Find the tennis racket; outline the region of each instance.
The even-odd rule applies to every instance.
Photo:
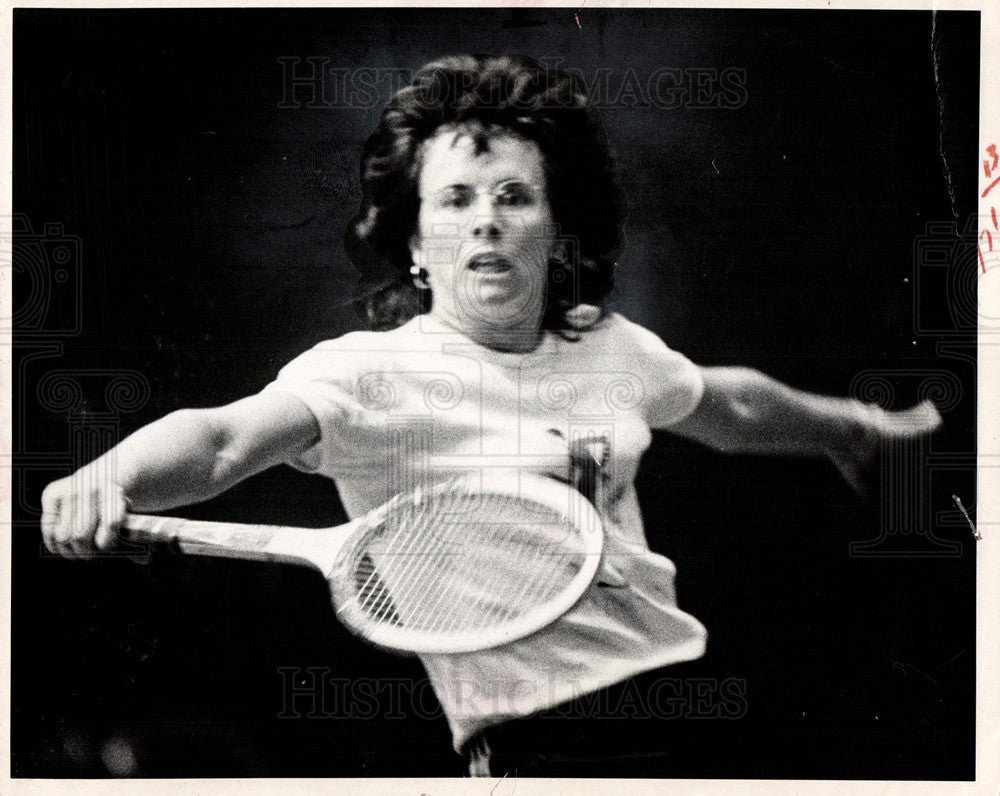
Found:
[[[593,580],[600,562],[604,534],[599,514],[581,494],[562,482],[523,473],[514,489],[495,485],[477,486],[458,479],[402,495],[345,525],[322,529],[231,524],[146,515],[128,514],[123,528],[132,541],[168,543],[183,553],[302,564],[318,568],[327,580],[336,614],[345,627],[377,646],[397,652],[424,653],[464,653],[505,644],[533,633],[559,618],[575,604]]]

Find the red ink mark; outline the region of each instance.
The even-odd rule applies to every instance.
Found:
[[[983,160],[984,174],[987,179],[991,178],[993,169],[996,169],[1000,160],[1000,155],[998,155],[996,148],[996,144],[992,144],[986,147],[986,151],[992,158],[992,163],[988,160]]]
[[[992,160],[983,159],[984,174],[987,179],[991,178],[1000,163],[1000,153],[998,153],[996,143],[992,143],[984,149]],[[993,253],[992,235],[988,229],[983,229],[979,236],[981,242],[984,234],[987,238],[988,252]],[[996,177],[981,194],[981,198],[985,198],[1000,181],[1000,177]],[[990,208],[991,219],[994,229],[1000,231],[996,210],[995,206]],[[981,246],[977,246],[978,255],[983,273],[987,273]]]
[[[581,25],[578,13],[573,15],[575,16],[574,17],[579,29],[583,30],[582,29],[582,25]]]

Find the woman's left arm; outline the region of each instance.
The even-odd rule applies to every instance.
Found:
[[[701,368],[705,389],[698,407],[689,416],[669,427],[672,431],[723,452],[800,455],[829,458],[855,490],[861,491],[863,467],[879,449],[883,440],[914,438],[931,433],[941,425],[941,417],[932,403],[927,401],[905,411],[890,411],[852,399],[829,397],[796,390],[753,369],[740,367]]]

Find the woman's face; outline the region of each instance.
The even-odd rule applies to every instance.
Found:
[[[412,262],[425,269],[432,294],[432,313],[444,322],[493,347],[523,348],[536,343],[545,305],[548,262],[557,241],[545,183],[543,157],[537,144],[504,131],[488,138],[488,148],[478,153],[471,135],[445,127],[423,144],[419,189],[420,203],[417,233],[411,241]]]

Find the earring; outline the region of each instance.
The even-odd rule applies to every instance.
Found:
[[[564,243],[559,243],[554,246],[550,256],[551,261],[556,265],[562,267],[569,268],[573,267],[569,260],[568,252]]]
[[[429,285],[427,281],[428,273],[425,269],[417,265],[412,265],[409,270],[414,284],[419,290],[429,290]]]

